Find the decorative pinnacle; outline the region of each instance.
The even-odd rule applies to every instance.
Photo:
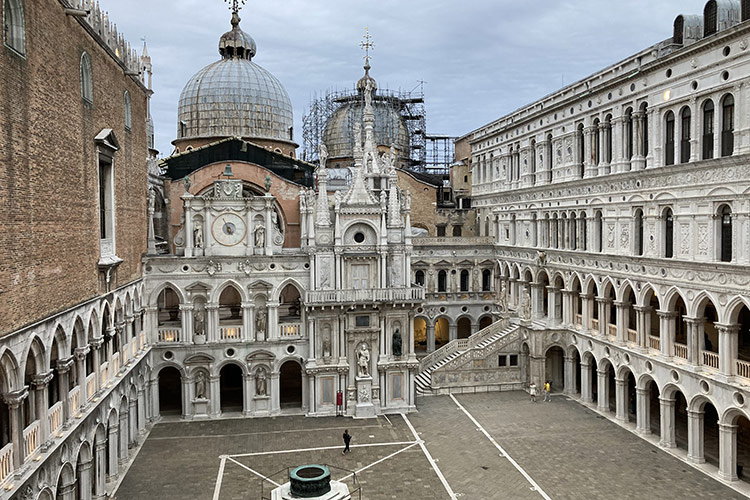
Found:
[[[365,67],[368,68],[370,67],[370,50],[374,50],[375,45],[372,40],[373,40],[369,32],[369,28],[366,26],[366,33],[363,38],[363,40],[360,44],[360,48],[364,49],[366,53],[364,57],[365,61]]]
[[[224,0],[226,3],[230,5],[229,9],[234,13],[239,13],[239,10],[245,5],[246,1],[247,0]]]

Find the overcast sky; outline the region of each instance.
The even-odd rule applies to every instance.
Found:
[[[381,88],[410,91],[424,81],[428,133],[459,136],[560,88],[562,83],[569,84],[671,36],[673,21],[678,14],[702,14],[706,0],[445,0],[380,0],[368,2],[356,0],[249,0],[241,12],[241,27],[256,40],[258,51],[254,61],[274,74],[286,88],[294,105],[295,139],[302,146],[301,118],[313,97],[330,89],[350,89],[363,73],[363,53],[358,46],[368,26],[375,43],[371,73]],[[177,128],[177,106],[180,92],[191,76],[218,58],[218,38],[230,28],[230,10],[222,0],[100,0],[102,9],[109,11],[118,28],[140,52],[144,36],[153,62],[153,88],[152,110],[156,132],[156,146],[163,155],[170,155]]]

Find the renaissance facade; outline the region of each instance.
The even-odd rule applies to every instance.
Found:
[[[688,461],[713,464],[720,479],[738,480],[738,466],[748,459],[748,385],[750,381],[750,201],[748,94],[750,4],[732,0],[707,2],[703,16],[680,15],[675,20],[673,37],[461,137],[471,148],[473,204],[480,215],[480,233],[493,238],[504,292],[501,301],[527,319],[529,339],[521,345],[525,382],[552,379],[564,391],[635,426],[639,434],[657,434],[661,447],[682,449]]]

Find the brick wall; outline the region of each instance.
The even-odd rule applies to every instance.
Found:
[[[99,274],[98,170],[94,137],[104,128],[112,128],[122,147],[114,157],[117,255],[124,260],[117,270],[109,287],[114,288],[141,277],[140,259],[146,248],[146,90],[130,77],[81,25],[74,17],[66,16],[58,0],[25,1],[26,55],[22,57],[0,44],[0,291],[0,336],[105,292]],[[79,60],[84,49],[91,57],[94,87],[94,105],[85,105],[81,98]],[[126,88],[130,92],[132,104],[132,131],[125,131],[123,101]]]
[[[420,181],[405,171],[401,170],[397,170],[398,185],[403,191],[410,190],[412,199],[411,206],[411,227],[427,229],[430,236],[436,236],[436,197],[437,189],[433,185]]]

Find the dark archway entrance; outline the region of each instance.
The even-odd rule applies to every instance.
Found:
[[[287,361],[281,366],[280,373],[280,406],[282,409],[287,408],[300,408],[302,405],[302,372],[301,367],[296,361]]]
[[[563,391],[565,385],[564,374],[564,352],[559,346],[553,346],[546,352],[546,362],[545,379],[551,381],[551,388],[553,392]]]
[[[459,319],[457,323],[457,338],[462,339],[469,338],[471,334],[471,321],[468,317],[464,317]]]
[[[243,376],[242,369],[236,365],[231,363],[224,366],[220,372],[220,408],[222,412],[235,412],[243,410]]]
[[[490,326],[493,322],[492,317],[488,316],[485,316],[480,319],[479,326],[479,330],[481,330]]]
[[[159,373],[158,377],[159,399],[159,415],[182,415],[182,391],[181,374],[175,367],[165,367]]]

